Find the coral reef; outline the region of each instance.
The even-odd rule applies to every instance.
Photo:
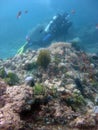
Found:
[[[28,51],[25,53],[3,61],[4,60],[0,61],[0,77],[3,79],[0,79],[0,130],[6,130],[10,129],[17,130],[47,130],[77,130],[81,129],[90,130],[88,129],[97,130],[98,128],[98,105],[98,60],[97,55],[87,54],[83,51],[74,47],[72,43],[64,43],[58,42],[60,43],[54,43],[49,47],[45,50],[42,49],[34,51]],[[6,78],[11,80],[11,83],[7,82],[4,82]]]
[[[0,130],[9,130],[7,129],[20,130],[18,129],[23,128],[23,122],[20,117],[20,113],[23,111],[27,111],[31,109],[31,103],[29,103],[33,100],[32,96],[33,98],[33,93],[32,88],[25,86],[15,86],[11,87],[7,85],[1,80],[0,81]]]

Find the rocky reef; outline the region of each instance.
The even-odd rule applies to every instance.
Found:
[[[5,60],[0,60],[0,78],[1,76],[0,83],[0,130],[81,130],[79,129],[86,130],[98,130],[98,71],[98,54],[88,54],[80,49],[77,49],[76,44],[66,43],[60,42],[58,43],[54,43],[47,48],[43,48],[35,51],[33,50],[28,50],[27,52],[20,55],[17,55],[12,58]],[[40,53],[41,51],[45,52],[45,55]],[[40,58],[40,62],[39,60],[38,56]]]
[[[27,86],[15,86],[11,87],[6,84],[1,80],[0,81],[0,130],[8,130],[8,129],[12,130],[16,129],[14,130],[18,130],[23,127],[23,122],[20,117],[20,113],[25,110],[26,111],[30,110],[31,108],[31,103],[33,99],[33,93],[32,88],[31,88]]]

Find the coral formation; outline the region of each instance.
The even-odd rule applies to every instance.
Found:
[[[15,86],[11,87],[7,85],[1,80],[0,81],[0,105],[1,103],[0,108],[0,130],[9,130],[7,129],[20,130],[18,129],[23,128],[23,122],[20,117],[20,112],[25,111],[27,111],[31,109],[31,105],[33,98],[33,93],[32,88],[25,86]]]
[[[16,55],[15,57],[0,62],[0,68],[4,68],[0,72],[0,76],[4,80],[0,79],[0,130],[6,130],[10,129],[17,130],[21,129],[28,130],[36,129],[37,130],[64,130],[66,129],[71,130],[88,129],[92,128],[92,130],[98,130],[98,110],[96,109],[98,104],[98,60],[95,56],[91,54],[87,54],[81,50],[77,50],[72,44],[68,43],[59,42],[51,45],[48,49],[48,51],[46,50],[38,51],[40,50],[32,51],[28,51],[25,53],[20,55]],[[5,78],[9,82],[4,83]],[[12,84],[13,86],[8,86]],[[13,85],[15,84],[18,86]]]

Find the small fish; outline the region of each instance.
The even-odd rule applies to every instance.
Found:
[[[28,10],[25,10],[24,13],[27,14],[28,12]]]
[[[98,29],[98,24],[96,24],[95,28]]]
[[[75,14],[77,12],[74,10],[75,9],[71,10],[71,14]]]
[[[17,19],[21,17],[22,12],[20,10],[17,15]]]

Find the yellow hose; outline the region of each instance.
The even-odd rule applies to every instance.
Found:
[[[25,42],[25,43],[17,52],[17,54],[21,54],[25,52],[25,48],[27,44],[27,42]]]

